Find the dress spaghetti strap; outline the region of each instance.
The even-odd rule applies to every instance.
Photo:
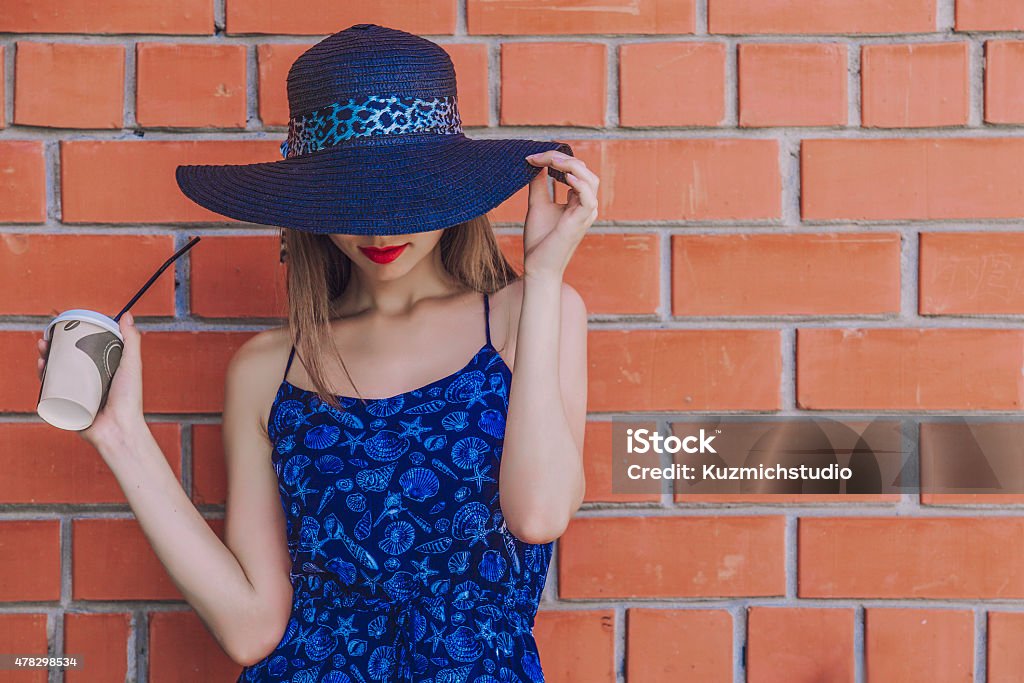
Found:
[[[290,354],[288,360],[284,374],[283,381],[287,381],[287,375],[290,369],[296,350],[294,344],[291,348]]]
[[[491,345],[491,340],[489,322],[489,298],[487,293],[485,291],[484,296],[485,326],[486,340],[486,345]]]

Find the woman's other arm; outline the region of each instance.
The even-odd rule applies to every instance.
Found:
[[[137,418],[109,423],[89,438],[114,474],[150,544],[176,586],[226,652],[236,662],[245,666],[262,659],[283,637],[292,599],[285,527],[275,476],[270,460],[271,445],[260,429],[261,400],[268,392],[256,378],[268,372],[253,370],[256,363],[266,362],[265,341],[255,337],[237,351],[227,369],[223,430],[229,488],[225,526],[226,541],[221,541],[186,494],[142,417],[141,406]],[[125,359],[139,350],[140,336],[133,326],[126,331]],[[121,415],[131,414],[121,406]]]

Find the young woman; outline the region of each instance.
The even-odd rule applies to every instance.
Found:
[[[143,530],[174,582],[228,654],[245,667],[238,681],[262,681],[536,683],[545,680],[532,630],[555,539],[561,535],[584,497],[582,452],[586,405],[586,309],[577,292],[562,281],[566,266],[596,214],[598,179],[581,161],[546,144],[547,150],[524,158],[504,156],[475,196],[500,188],[479,207],[508,196],[508,169],[532,168],[524,236],[524,272],[518,277],[499,251],[489,224],[482,214],[449,224],[453,215],[427,205],[407,232],[340,225],[318,232],[305,226],[287,230],[289,325],[255,334],[234,354],[227,368],[223,428],[228,484],[224,542],[215,535],[185,493],[145,423],[142,401],[141,338],[130,314],[123,316],[124,351],[103,411],[82,435],[94,445],[115,474]],[[375,25],[358,25],[336,35],[374,28],[376,55],[387,38],[410,43],[436,57],[427,41]],[[570,186],[566,204],[556,203],[549,194],[544,169]],[[236,218],[241,211],[220,204],[204,194],[203,203]],[[328,159],[323,138],[303,158]],[[290,124],[292,154],[305,144]],[[412,66],[389,64],[388,68],[405,75]],[[412,145],[399,150],[403,159],[416,153]],[[387,202],[368,196],[385,215]],[[41,371],[47,343],[39,341]],[[421,229],[435,219],[446,227]],[[457,171],[448,180],[460,187]]]

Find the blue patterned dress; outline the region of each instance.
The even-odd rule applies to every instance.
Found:
[[[498,478],[512,373],[490,341],[488,296],[484,294],[485,343],[463,369],[418,389],[387,398],[366,400],[338,396],[345,412],[334,409],[311,392],[283,380],[270,411],[268,431],[274,446],[272,460],[286,517],[294,596],[291,617],[282,640],[266,658],[244,669],[237,682],[348,683],[542,683],[544,678],[532,629],[554,545],[522,543],[506,527],[499,505]]]

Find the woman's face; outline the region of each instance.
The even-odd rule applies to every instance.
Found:
[[[376,280],[390,280],[403,276],[431,254],[441,238],[443,229],[426,232],[380,236],[364,236],[341,234],[330,234],[331,240],[352,262],[367,277]]]

